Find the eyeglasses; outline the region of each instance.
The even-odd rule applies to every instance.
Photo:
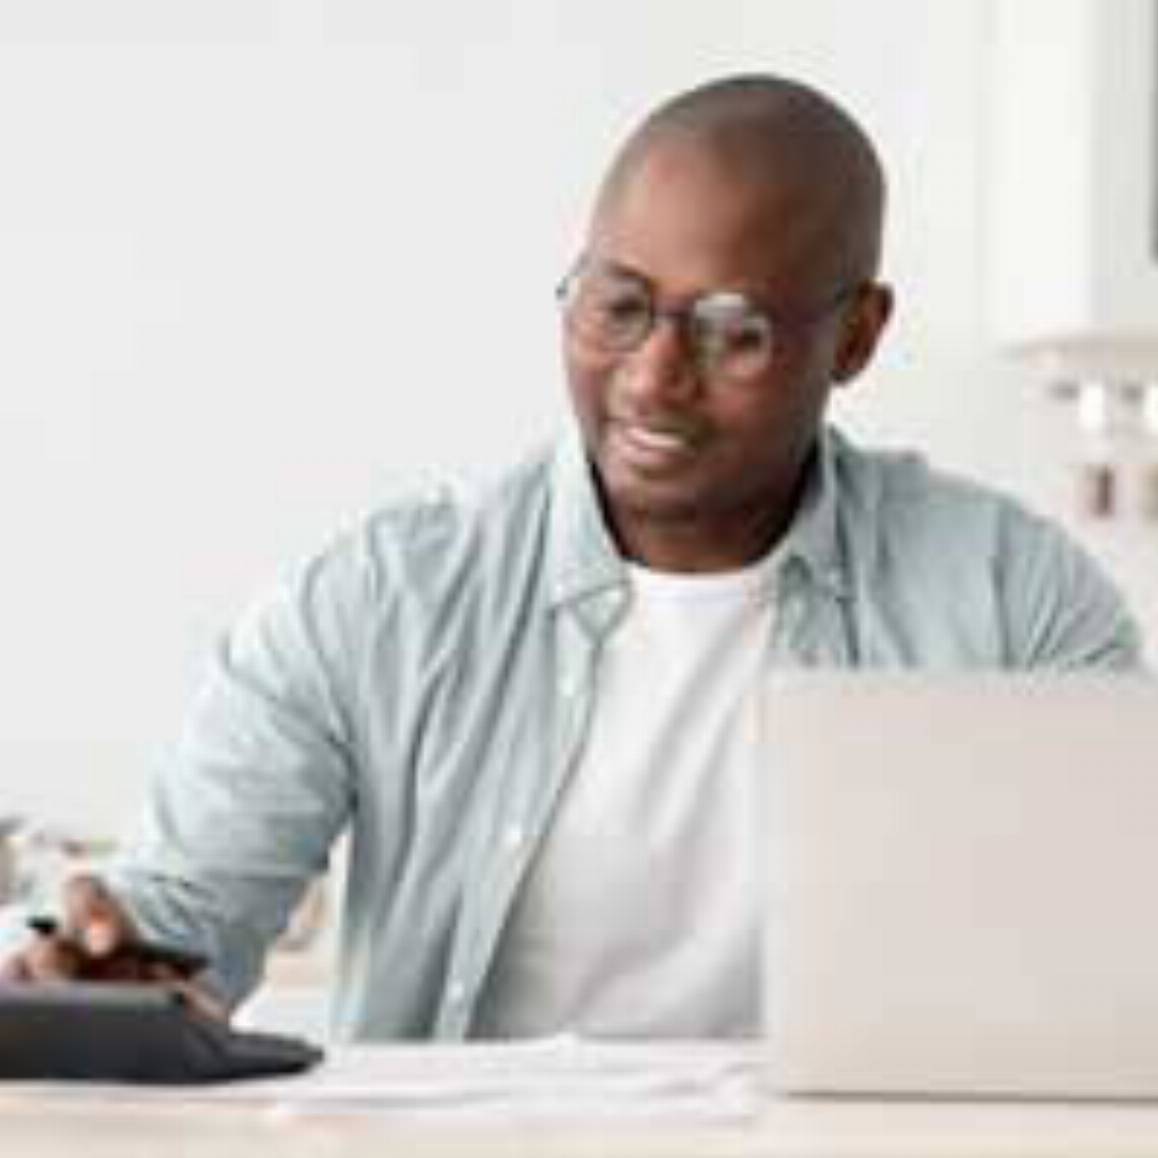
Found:
[[[701,295],[684,307],[662,308],[657,304],[653,287],[643,276],[613,266],[580,261],[556,290],[568,331],[579,341],[604,353],[630,353],[643,345],[661,318],[679,325],[701,371],[710,377],[741,382],[759,377],[770,366],[787,333],[799,332],[825,317],[864,288],[863,281],[843,288],[807,315],[770,314],[737,291],[717,291]]]

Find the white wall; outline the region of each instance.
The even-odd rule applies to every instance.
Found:
[[[0,616],[0,811],[31,809],[89,827],[120,825],[179,718],[207,643],[272,572],[369,508],[394,483],[460,465],[484,467],[503,462],[552,426],[562,408],[552,287],[578,238],[587,197],[615,140],[658,97],[722,71],[771,68],[812,80],[851,104],[879,140],[895,180],[887,272],[899,287],[900,315],[879,365],[848,397],[848,423],[876,439],[924,444],[944,464],[988,475],[1044,506],[1062,507],[1072,446],[1060,415],[990,353],[982,324],[986,1],[883,0],[870,6],[839,0],[727,0],[679,5],[661,0],[432,0],[420,5],[347,0],[0,0],[0,524],[5,528]],[[1108,547],[1123,577],[1157,609],[1153,544],[1120,534]]]

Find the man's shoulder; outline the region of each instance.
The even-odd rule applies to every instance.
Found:
[[[451,474],[397,491],[329,539],[304,565],[308,568],[329,574],[336,582],[357,582],[370,595],[384,584],[437,585],[453,576],[460,580],[468,571],[480,577],[490,570],[498,572],[511,563],[516,543],[524,552],[534,544],[534,529],[542,523],[549,502],[554,446],[540,447],[503,469]]]
[[[837,480],[838,513],[856,582],[878,602],[891,600],[907,614],[909,654],[918,636],[937,654],[1012,667],[1053,666],[1136,667],[1140,651],[1139,632],[1115,584],[1086,548],[1059,523],[1035,511],[1005,491],[931,466],[917,453],[860,449],[838,436],[831,459]]]
[[[877,534],[900,533],[908,536],[920,531],[935,537],[949,533],[957,542],[971,533],[988,537],[1020,532],[1064,536],[1062,529],[1008,492],[964,475],[932,465],[923,454],[910,449],[863,448],[837,432],[832,432],[833,463],[842,509],[864,528],[872,527]]]
[[[356,529],[374,539],[420,541],[424,536],[442,537],[476,533],[482,529],[498,528],[526,513],[528,508],[546,501],[555,449],[545,445],[504,466],[452,473],[396,492],[380,503],[361,520]]]

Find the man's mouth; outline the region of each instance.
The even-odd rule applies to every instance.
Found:
[[[680,431],[629,424],[625,424],[623,430],[625,436],[641,447],[658,451],[673,451],[691,448],[692,442],[688,435]]]
[[[671,426],[646,424],[627,421],[616,421],[611,428],[620,453],[632,466],[645,471],[654,472],[676,468],[687,464],[696,453],[702,440],[690,430]]]

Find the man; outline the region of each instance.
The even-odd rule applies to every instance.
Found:
[[[1055,529],[994,493],[931,473],[917,458],[863,453],[822,423],[831,389],[849,384],[869,361],[892,311],[891,291],[877,280],[884,198],[880,162],[860,127],[819,92],[776,77],[740,77],[709,84],[663,105],[628,139],[599,192],[584,249],[561,287],[567,373],[579,432],[478,494],[394,504],[303,567],[228,638],[157,787],[141,838],[105,881],[73,882],[60,935],[39,937],[5,967],[17,979],[86,975],[173,977],[136,951],[137,937],[163,938],[210,956],[199,989],[229,1009],[258,983],[264,952],[341,831],[352,833],[334,1030],[342,1037],[509,1035],[563,1030],[616,1035],[746,1034],[756,1029],[757,894],[748,801],[752,768],[740,705],[761,672],[777,665],[1130,668],[1138,663],[1138,636],[1116,593],[1088,558]]]

